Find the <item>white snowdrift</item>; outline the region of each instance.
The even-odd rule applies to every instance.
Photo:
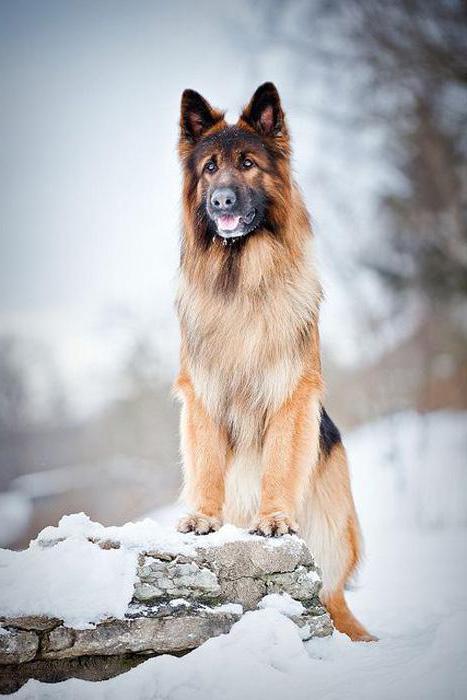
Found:
[[[107,617],[123,617],[133,594],[136,566],[136,553],[123,549],[117,549],[105,551],[85,540],[66,540],[45,550],[33,546],[21,552],[0,549],[0,614],[9,617],[28,615],[45,615],[63,619],[65,624],[77,628],[84,628]]]
[[[345,440],[352,470],[353,488],[364,530],[393,525],[406,527],[414,525],[420,528],[434,528],[467,525],[467,412],[441,411],[423,415],[412,412],[405,412],[387,417],[366,425],[350,433]]]

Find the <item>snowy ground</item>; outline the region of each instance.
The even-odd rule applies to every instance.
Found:
[[[164,656],[149,660],[124,675],[99,683],[71,680],[51,686],[30,681],[14,696],[20,698],[43,698],[165,700],[241,700],[290,697],[299,700],[312,697],[330,699],[460,700],[467,696],[467,644],[464,631],[467,624],[466,502],[467,496],[466,480],[467,428],[465,415],[444,413],[422,418],[408,413],[362,429],[349,436],[355,493],[366,538],[367,559],[356,589],[347,593],[351,607],[372,632],[381,636],[377,644],[354,644],[337,632],[330,638],[302,643],[294,625],[274,608],[248,613],[227,635],[213,639],[183,658]],[[160,520],[173,519],[173,511],[164,511]]]

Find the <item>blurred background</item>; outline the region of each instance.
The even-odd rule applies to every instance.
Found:
[[[180,219],[180,175],[176,154],[179,95],[186,86],[198,90],[233,120],[260,82],[272,79],[280,90],[293,138],[295,171],[313,219],[320,270],[326,294],[321,323],[328,410],[347,435],[358,500],[365,514],[377,508],[380,523],[399,521],[420,529],[467,525],[467,4],[461,0],[307,0],[239,0],[235,3],[99,0],[61,1],[5,0],[0,4],[1,95],[0,284],[0,546],[22,547],[43,527],[67,513],[83,510],[104,524],[120,524],[172,503],[179,492],[178,409],[169,394],[178,363],[178,333],[173,301],[176,282]]]

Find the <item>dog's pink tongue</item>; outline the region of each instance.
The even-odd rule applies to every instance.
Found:
[[[219,216],[218,221],[218,225],[221,230],[227,231],[231,231],[235,229],[238,225],[240,217],[232,215],[222,215],[224,216]]]

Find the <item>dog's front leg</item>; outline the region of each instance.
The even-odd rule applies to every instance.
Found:
[[[301,503],[308,494],[310,474],[318,460],[320,420],[320,392],[316,382],[306,377],[301,380],[293,395],[270,419],[266,432],[263,450],[263,469],[260,506],[257,520],[251,531],[266,536],[276,536],[296,532],[298,528],[296,520]]]
[[[226,432],[217,425],[205,409],[203,404],[195,395],[191,382],[187,379],[178,379],[177,388],[183,399],[183,406],[181,416],[181,443],[184,471],[184,484],[183,497],[192,512],[180,520],[178,524],[179,531],[203,534],[219,529],[224,498],[224,477],[228,446]]]

